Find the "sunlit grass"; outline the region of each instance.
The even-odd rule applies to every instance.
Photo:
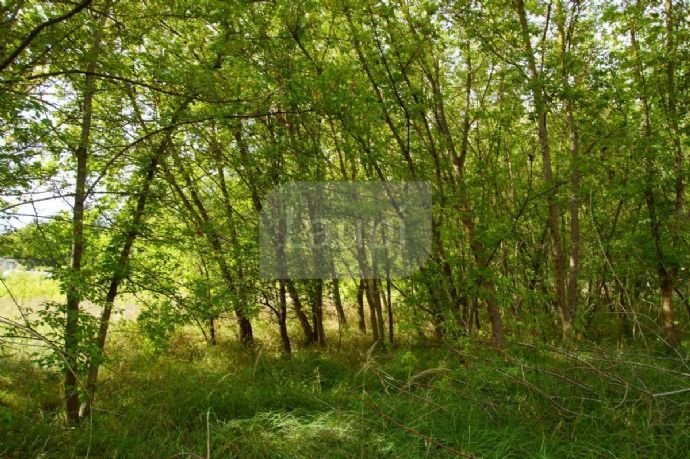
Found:
[[[65,297],[60,288],[60,282],[54,278],[48,277],[43,272],[22,271],[13,271],[0,282],[0,316],[13,320],[21,319],[23,314],[31,318],[35,318],[35,312],[39,309],[45,307],[46,303],[65,301]],[[123,294],[117,299],[112,321],[123,319],[135,320],[140,310],[135,297],[130,294]],[[81,305],[83,310],[97,316],[100,312],[100,307],[88,301],[83,301]]]
[[[58,301],[61,297],[60,286],[58,281],[49,277],[42,273],[29,271],[14,271],[6,277],[3,277],[0,283],[0,311],[3,315],[16,313],[17,303],[21,306],[31,308],[45,301]]]
[[[59,409],[60,391],[59,374],[42,371],[25,361],[6,358],[0,366],[0,457],[72,457],[77,456],[108,457],[318,458],[375,457],[405,458],[432,457],[684,457],[690,445],[690,433],[686,428],[690,415],[689,394],[657,398],[640,391],[641,387],[650,394],[687,385],[682,363],[626,354],[602,353],[594,349],[581,349],[569,357],[559,350],[513,345],[500,355],[480,345],[441,347],[404,346],[383,352],[368,353],[367,345],[354,338],[338,345],[333,339],[329,350],[297,349],[291,358],[280,356],[278,345],[260,334],[258,346],[250,352],[241,348],[231,333],[223,333],[217,346],[207,346],[193,327],[179,330],[168,349],[161,351],[151,347],[133,324],[119,324],[109,347],[112,357],[103,372],[94,417],[76,430],[64,430]]]

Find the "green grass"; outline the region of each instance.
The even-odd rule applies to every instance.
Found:
[[[46,302],[65,302],[65,295],[60,290],[60,284],[58,280],[46,277],[39,273],[28,271],[14,271],[0,282],[0,316],[13,320],[22,319],[22,313],[32,319],[36,318],[35,312],[44,307]],[[113,316],[114,322],[122,319],[135,320],[141,309],[133,295],[125,293],[118,298]],[[100,307],[85,300],[81,307],[86,311],[96,316],[100,315]]]
[[[8,289],[11,291],[13,296],[20,302],[34,299],[55,300],[59,299],[61,295],[59,288],[59,282],[40,273],[29,271],[13,271],[8,277],[4,279],[4,284],[0,288],[0,295],[4,296],[8,294]]]
[[[0,283],[0,316],[15,319],[20,318],[22,313],[19,310],[18,306],[22,309],[24,313],[28,313],[40,307],[41,303],[48,301],[59,301],[61,297],[58,281],[33,272],[15,271],[5,279],[4,277]]]
[[[479,457],[686,457],[690,441],[690,392],[655,398],[651,394],[690,386],[689,372],[680,360],[580,348],[576,351],[513,345],[501,356],[478,344],[466,343],[462,350],[452,347],[416,347],[408,345],[386,352],[368,353],[355,336],[339,349],[299,350],[289,359],[280,356],[273,347],[260,346],[249,352],[227,340],[208,348],[189,331],[176,335],[173,346],[162,354],[155,354],[133,327],[119,327],[112,359],[104,373],[93,418],[77,429],[64,429],[60,409],[60,377],[15,358],[4,358],[0,364],[0,457],[134,457],[295,458],[382,457],[399,458],[472,456]]]

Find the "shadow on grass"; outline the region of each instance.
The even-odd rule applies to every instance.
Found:
[[[77,429],[64,430],[60,410],[60,378],[25,361],[7,358],[0,363],[0,457],[236,457],[240,458],[411,457],[685,457],[690,442],[687,424],[690,412],[687,394],[657,400],[644,395],[635,384],[650,390],[684,382],[683,376],[638,360],[638,365],[625,365],[626,358],[544,348],[532,350],[516,345],[500,356],[480,347],[405,347],[369,355],[366,348],[351,346],[343,350],[299,350],[288,360],[267,347],[247,351],[227,342],[208,348],[185,338],[163,354],[153,354],[132,336],[112,348],[113,357],[103,374],[94,416]]]

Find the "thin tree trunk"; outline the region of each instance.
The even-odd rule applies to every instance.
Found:
[[[665,0],[666,32],[667,32],[666,49],[666,58],[668,119],[671,142],[673,147],[674,156],[675,180],[675,215],[674,242],[677,242],[680,234],[685,229],[684,224],[686,220],[683,215],[684,201],[684,156],[681,144],[681,140],[678,123],[677,100],[675,77],[675,66],[676,54],[674,14],[672,0]]]
[[[112,275],[99,322],[99,328],[95,343],[97,354],[91,358],[86,382],[86,398],[81,409],[81,418],[87,417],[90,415],[96,392],[99,371],[102,360],[113,307],[121,282],[126,278],[132,248],[139,234],[141,225],[144,219],[145,209],[150,193],[150,189],[161,158],[170,144],[173,129],[167,129],[164,137],[148,164],[145,170],[144,180],[139,191],[134,212],[120,252],[119,258]],[[215,330],[212,326],[212,341],[215,341]]]
[[[213,317],[209,319],[209,325],[210,345],[214,346],[217,344],[216,337],[216,321]]]
[[[657,262],[657,267],[663,322],[663,332],[668,343],[672,346],[677,346],[677,337],[674,325],[673,296],[674,286],[674,272],[666,266],[666,259],[662,244],[660,228],[661,223],[657,211],[657,205],[653,185],[653,178],[654,174],[652,158],[648,147],[644,145],[643,156],[646,168],[645,181],[645,200],[649,216],[650,230],[654,243]],[[647,94],[647,87],[635,28],[631,26],[630,31],[631,44],[636,54],[636,72],[641,91],[639,98],[642,106],[643,120],[643,133],[647,144],[652,142],[651,110]],[[677,196],[676,211],[683,200]]]
[[[379,280],[375,279],[365,279],[364,284],[365,293],[370,311],[370,320],[373,337],[373,342],[380,345],[384,345],[385,336],[382,313],[380,293],[377,286]]]
[[[380,299],[380,294],[377,287],[378,283],[378,279],[376,279],[376,270],[375,259],[370,265],[365,244],[365,230],[364,225],[361,221],[356,224],[355,235],[357,256],[357,260],[364,290],[370,310],[370,323],[372,331],[373,340],[375,344],[384,344],[384,330]]]
[[[365,291],[364,286],[364,280],[360,278],[357,289],[357,301],[358,309],[357,307],[358,317],[358,327],[361,333],[366,333],[366,323],[364,309],[364,295]]]
[[[371,281],[372,289],[372,298],[374,301],[374,306],[376,310],[377,325],[381,342],[381,346],[385,344],[385,328],[383,314],[383,310],[381,302],[380,279],[375,279]]]
[[[312,241],[312,251],[314,266],[318,271],[324,263],[324,233],[325,229],[320,220],[320,209],[318,200],[313,196],[309,196],[308,200],[309,216]],[[323,321],[323,279],[316,279],[311,282],[313,288],[311,289],[312,297],[312,308],[313,330],[315,336],[315,340],[319,346],[325,346],[326,342]]]
[[[370,286],[368,285],[368,281],[365,281],[365,293],[369,307],[370,317],[370,321],[372,332],[373,340],[374,344],[380,343],[380,337],[377,316],[376,308],[374,304],[374,300]]]
[[[464,168],[467,155],[469,142],[471,90],[472,86],[472,67],[469,53],[467,53],[467,63],[465,87],[465,110],[461,145],[458,153],[455,141],[448,125],[440,80],[440,71],[438,61],[434,59],[433,69],[426,68],[425,72],[432,88],[436,120],[438,127],[444,138],[457,183],[459,197],[457,206],[460,214],[460,219],[465,229],[472,253],[480,273],[478,277],[478,286],[486,294],[486,303],[492,329],[492,339],[494,346],[500,349],[504,347],[504,337],[501,314],[496,300],[495,287],[489,274],[490,266],[486,248],[483,243],[477,236],[470,201],[467,194]]]
[[[685,162],[681,142],[678,123],[676,86],[675,81],[675,63],[676,55],[674,14],[672,0],[665,0],[666,30],[667,34],[666,47],[667,97],[669,128],[671,141],[674,153],[675,191],[674,223],[672,230],[672,240],[675,247],[680,248],[684,246],[682,242],[682,234],[686,229],[688,219],[684,214],[684,196],[685,192],[684,175]],[[664,328],[667,339],[674,347],[679,343],[674,324],[674,315],[672,298],[677,276],[677,268],[674,266],[665,272],[661,282],[662,302],[662,311],[664,318]]]
[[[313,281],[314,283],[313,287],[312,308],[313,328],[316,341],[319,346],[325,346],[326,343],[325,338],[325,332],[323,322],[323,280],[318,279]]]
[[[291,354],[291,344],[287,327],[287,305],[285,280],[281,279],[279,282],[279,298],[280,302],[279,321],[280,335],[284,354],[289,355]]]
[[[229,289],[232,289],[234,284],[232,273],[224,257],[224,252],[220,237],[216,230],[210,227],[211,219],[197,192],[192,180],[182,166],[178,164],[187,188],[190,192],[192,201],[189,200],[184,192],[177,182],[171,171],[166,169],[166,176],[171,185],[194,221],[199,232],[205,236],[213,251],[213,255],[215,260],[219,266],[221,274]],[[236,304],[233,308],[238,321],[240,341],[246,346],[251,346],[254,342],[252,325],[244,310]]]
[[[570,225],[570,257],[567,288],[567,305],[571,319],[577,314],[578,292],[578,284],[580,244],[579,202],[580,185],[579,130],[575,120],[572,90],[569,80],[568,56],[570,52],[570,44],[566,28],[566,19],[567,15],[562,1],[559,1],[559,17],[558,26],[561,51],[561,78],[565,93],[565,100],[566,120],[570,136],[571,172]],[[572,30],[575,26],[574,22],[568,25],[568,30]],[[575,16],[572,21],[576,20]]]
[[[70,267],[71,275],[77,277],[82,269],[82,264],[85,247],[84,228],[84,214],[86,195],[86,182],[88,174],[88,164],[91,128],[93,115],[93,102],[95,91],[95,78],[94,74],[97,68],[97,59],[100,53],[104,28],[107,16],[102,14],[89,57],[90,61],[87,63],[82,110],[81,130],[79,143],[74,153],[77,163],[72,224],[72,251]],[[65,360],[64,397],[67,422],[74,425],[79,423],[80,400],[79,395],[77,370],[78,364],[79,334],[79,319],[81,295],[77,278],[70,280],[66,288],[66,314],[64,344],[65,348]]]
[[[392,345],[394,345],[394,320],[392,304],[391,287],[391,282],[389,274],[387,274],[386,281],[386,303],[388,315],[389,342]]]
[[[293,306],[303,331],[305,339],[305,344],[311,344],[315,342],[315,335],[310,322],[307,316],[304,312],[301,300],[294,283],[292,279],[286,279],[285,282],[286,286],[291,298]]]
[[[520,24],[523,44],[528,66],[529,78],[537,121],[537,130],[543,165],[543,176],[546,187],[551,191],[547,194],[548,212],[548,221],[551,237],[552,258],[554,266],[556,293],[556,305],[560,314],[562,329],[564,338],[569,337],[571,328],[571,316],[566,297],[565,262],[559,224],[559,210],[556,198],[556,190],[551,161],[551,155],[549,134],[547,126],[547,112],[544,97],[543,87],[531,43],[529,28],[523,0],[513,0]]]
[[[344,328],[348,327],[346,316],[344,310],[342,299],[340,291],[340,284],[339,279],[333,278],[332,280],[333,298],[339,322]]]

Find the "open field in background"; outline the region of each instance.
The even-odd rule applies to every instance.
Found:
[[[35,318],[35,312],[41,308],[45,307],[44,302],[65,302],[65,296],[60,292],[59,281],[31,271],[15,271],[0,281],[0,316],[13,320],[21,318],[21,314],[18,305],[28,317]],[[118,298],[112,320],[135,320],[141,309],[134,298],[130,295],[124,294]],[[86,301],[81,304],[83,310],[94,315],[100,315],[100,307]]]

